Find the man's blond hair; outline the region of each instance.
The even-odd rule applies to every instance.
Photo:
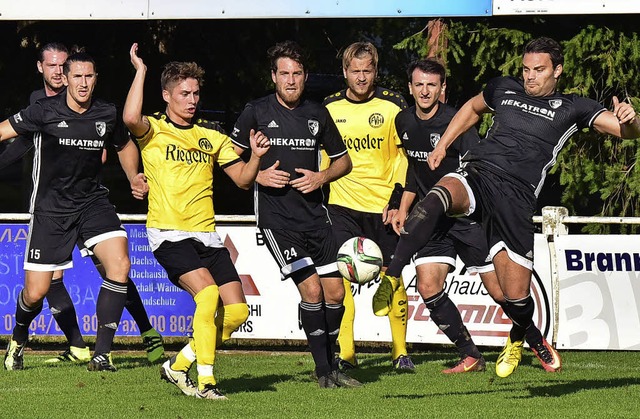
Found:
[[[376,47],[372,43],[368,42],[360,41],[362,42],[356,42],[348,46],[343,53],[342,58],[342,64],[344,69],[348,69],[351,62],[354,58],[363,59],[370,55],[371,59],[371,63],[373,67],[377,70],[378,60],[378,53]]]

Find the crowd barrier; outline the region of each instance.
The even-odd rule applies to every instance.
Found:
[[[535,253],[531,292],[536,304],[534,320],[545,336],[562,349],[640,350],[640,284],[638,273],[640,269],[640,241],[635,235],[597,235],[567,234],[567,223],[640,223],[640,218],[570,217],[564,207],[548,207],[533,221],[542,225],[541,233],[535,235]],[[292,281],[281,281],[279,271],[256,229],[254,216],[216,216],[217,228],[240,274],[250,310],[249,319],[233,334],[236,339],[306,339],[298,323],[297,307],[299,296]],[[120,215],[129,236],[129,248],[132,266],[130,275],[140,293],[154,327],[165,336],[186,336],[190,335],[194,303],[187,293],[172,285],[152,254],[147,242],[144,215]],[[458,307],[477,345],[502,347],[511,325],[501,308],[489,297],[478,276],[468,273],[460,261],[447,279],[446,290]],[[28,229],[28,214],[0,214],[0,334],[10,334],[13,327],[16,299],[23,286],[22,260]],[[73,256],[75,267],[65,272],[65,283],[76,306],[81,331],[89,336],[96,333],[95,305],[101,281],[90,258],[82,258],[76,249]],[[429,318],[429,313],[417,291],[414,266],[408,266],[402,271],[408,295],[408,342],[446,344],[450,342]],[[357,341],[382,342],[391,340],[388,320],[372,315],[371,300],[378,281],[361,286],[351,285],[356,305],[355,336]],[[62,335],[45,303],[44,311],[29,326],[34,335]],[[140,334],[136,324],[125,311],[117,333],[123,336]]]

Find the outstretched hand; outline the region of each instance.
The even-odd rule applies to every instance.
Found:
[[[613,98],[613,111],[612,111],[617,118],[620,124],[623,124],[632,122],[636,116],[636,112],[630,104],[626,102],[620,102],[616,95]]]
[[[137,55],[138,47],[138,43],[133,43],[130,50],[130,54],[131,62],[135,70],[137,71],[141,69],[146,70],[146,66],[141,58]]]

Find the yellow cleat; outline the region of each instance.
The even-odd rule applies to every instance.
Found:
[[[510,336],[503,350],[497,359],[496,364],[496,373],[500,378],[505,378],[512,374],[518,366],[521,360],[524,341],[519,341],[511,342]]]
[[[23,355],[26,344],[26,342],[20,343],[12,339],[11,339],[8,344],[4,359],[4,368],[7,370],[24,370],[23,361]]]
[[[67,350],[61,353],[56,357],[45,360],[45,363],[58,363],[62,362],[83,363],[89,362],[91,359],[91,355],[89,347],[82,348],[71,346]]]
[[[381,273],[381,281],[373,297],[372,302],[373,311],[376,316],[387,316],[391,310],[391,307],[393,294],[398,287],[399,283],[403,278],[396,278],[391,276],[387,276],[385,273]]]

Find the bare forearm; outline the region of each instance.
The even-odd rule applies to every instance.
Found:
[[[323,184],[329,183],[347,174],[351,171],[352,167],[352,163],[349,156],[346,152],[344,155],[337,159],[332,161],[328,168],[321,172],[323,175]]]
[[[122,149],[118,151],[118,157],[122,168],[125,173],[129,182],[131,183],[133,179],[139,172],[139,153],[137,148],[133,142],[129,141]]]
[[[411,206],[416,197],[416,193],[408,191],[405,190],[403,193],[400,204],[399,209],[399,211],[403,211],[406,213],[408,213]]]
[[[146,133],[148,127],[143,118],[142,111],[144,84],[146,72],[146,67],[142,67],[137,70],[126,99],[123,112],[123,118],[124,122],[130,131],[137,137],[139,137]]]
[[[249,189],[255,180],[259,170],[260,166],[260,159],[253,152],[248,162],[246,162],[240,171],[238,176],[233,179],[237,186],[243,189]]]

